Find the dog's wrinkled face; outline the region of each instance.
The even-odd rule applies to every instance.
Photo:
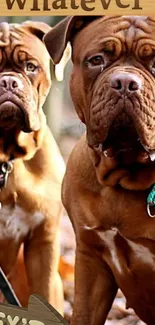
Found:
[[[155,22],[154,18],[133,16],[117,16],[115,17],[101,17],[91,18],[89,22],[83,17],[81,21],[77,17],[60,24],[55,30],[45,36],[45,43],[53,60],[57,63],[61,56],[60,49],[56,51],[52,46],[53,39],[55,39],[61,29],[61,35],[66,27],[64,39],[60,35],[60,43],[63,47],[66,41],[71,40],[73,53],[72,52],[73,68],[70,86],[72,98],[79,117],[86,124],[87,130],[87,138],[89,146],[95,150],[102,151],[108,157],[115,157],[122,165],[133,163],[136,161],[144,163],[155,159],[155,94]]]
[[[107,156],[112,156],[117,155],[121,162],[130,161],[130,155],[139,154],[143,151],[150,151],[152,160],[155,147],[155,46],[155,23],[151,18],[139,17],[113,17],[109,18],[101,18],[94,21],[77,34],[73,43],[73,60],[74,66],[71,81],[71,93],[75,106],[82,116],[87,126],[87,132],[88,142],[90,146],[100,147]]]
[[[11,130],[20,130],[27,132],[36,131],[40,129],[40,111],[48,92],[50,85],[50,81],[49,56],[42,40],[44,35],[50,28],[49,26],[43,23],[31,22],[26,22],[21,25],[10,25],[6,23],[0,24],[0,135],[9,130],[11,135]]]

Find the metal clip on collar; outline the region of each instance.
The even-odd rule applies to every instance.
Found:
[[[1,164],[0,169],[0,190],[1,192],[2,188],[6,187],[8,178],[8,176],[11,172],[13,169],[13,163],[11,162],[5,162]],[[2,206],[1,202],[0,201],[0,210]]]
[[[152,215],[150,209],[150,208],[154,206],[155,208],[155,183],[152,188],[150,193],[149,194],[147,198],[147,212],[150,217],[153,218],[155,217],[155,215]]]
[[[1,171],[3,172],[4,178],[4,187],[6,187],[8,178],[8,175],[12,172],[13,168],[13,163],[11,162],[7,162],[3,163],[1,167]]]

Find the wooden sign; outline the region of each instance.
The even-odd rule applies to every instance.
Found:
[[[155,0],[0,0],[0,12],[5,16],[42,16],[44,15],[49,16],[54,15],[58,16],[59,15],[63,16],[70,15],[132,15],[152,15],[155,11]]]
[[[32,295],[29,299],[28,309],[11,305],[5,304],[0,304],[0,325],[69,325],[61,315],[48,303],[41,297],[38,295]]]

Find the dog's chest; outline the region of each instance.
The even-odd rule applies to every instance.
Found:
[[[141,238],[133,240],[123,237],[119,232],[117,228],[113,228],[103,232],[98,232],[98,234],[103,243],[104,250],[102,250],[103,258],[107,263],[112,271],[118,286],[124,294],[127,300],[127,306],[134,308],[136,312],[139,316],[144,321],[148,320],[147,324],[154,324],[155,314],[154,307],[153,303],[155,294],[155,240],[145,238]]]
[[[1,210],[0,211],[0,240],[11,239],[15,239],[13,240],[18,241],[22,238],[26,236],[29,232],[34,230],[44,219],[44,217],[42,213],[38,211],[32,214],[25,211],[20,206],[16,205],[13,209],[8,206],[3,206]]]
[[[148,272],[149,268],[154,272],[154,278],[155,276],[155,241],[144,238],[137,239],[133,240],[126,238],[119,232],[117,228],[111,228],[111,229],[103,232],[101,231],[98,232],[98,235],[103,242],[104,247],[106,252],[105,256],[117,273],[122,274],[126,269],[131,271],[136,269],[140,271],[142,264],[144,271],[145,265]]]

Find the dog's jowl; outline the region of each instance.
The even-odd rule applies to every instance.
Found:
[[[155,22],[154,17],[122,16],[113,17],[67,17],[45,36],[45,43],[54,62],[58,63],[61,58],[67,42],[71,41],[73,67],[70,86],[71,94],[79,118],[86,124],[86,133],[77,144],[69,159],[66,173],[63,184],[63,202],[71,219],[75,231],[77,244],[76,257],[76,265],[75,298],[72,325],[103,325],[119,287],[126,297],[128,307],[132,307],[140,318],[149,325],[153,325],[155,321],[155,228],[154,190],[152,188],[155,182]]]
[[[22,305],[27,305],[28,298],[31,293],[37,293],[42,296],[62,313],[63,302],[62,285],[58,274],[59,252],[59,220],[62,210],[60,194],[61,181],[64,173],[64,164],[56,144],[47,126],[45,117],[42,108],[50,87],[50,58],[43,41],[44,34],[51,29],[45,23],[34,22],[26,22],[21,25],[0,23],[0,191],[0,201],[1,205],[0,214],[0,265],[11,282]]]

